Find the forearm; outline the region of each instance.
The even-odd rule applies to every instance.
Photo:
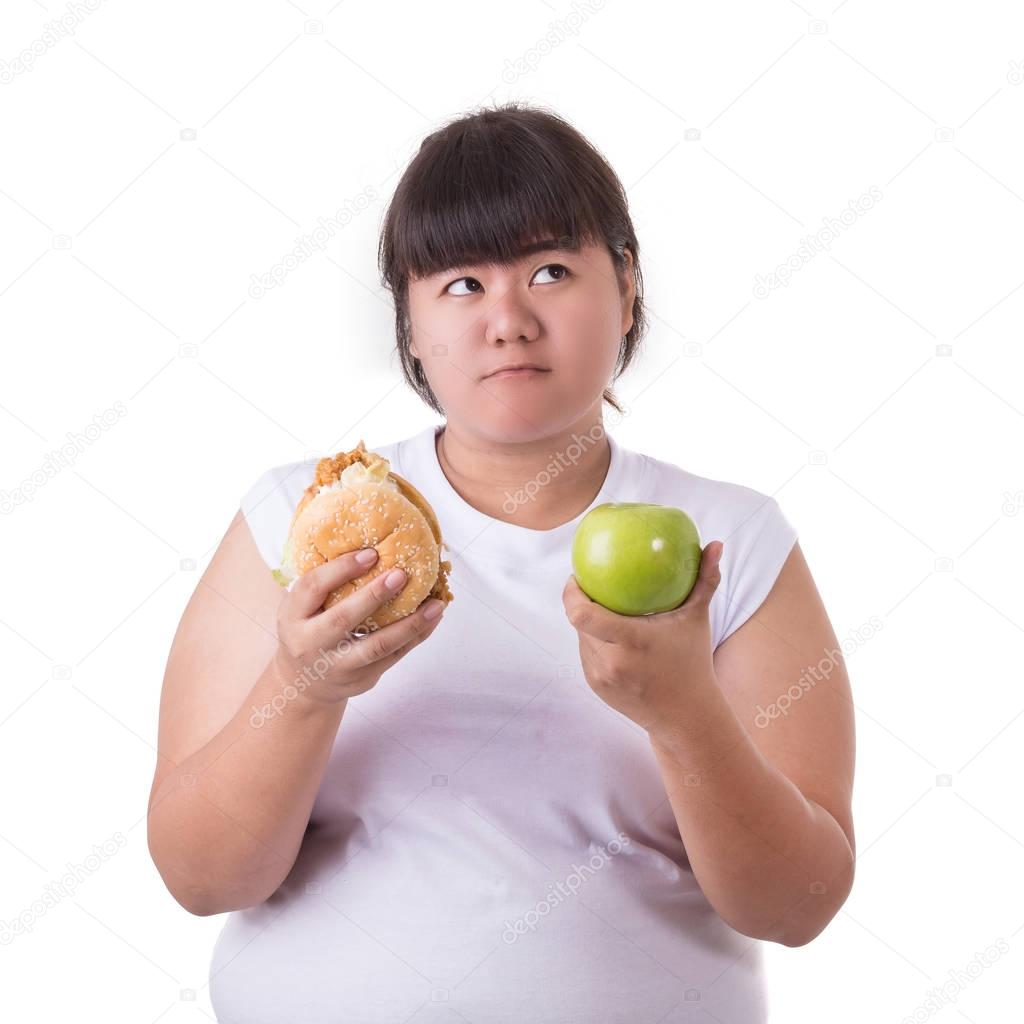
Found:
[[[723,919],[742,934],[792,945],[805,944],[823,930],[845,901],[853,881],[854,857],[845,833],[829,812],[804,797],[799,788],[762,756],[729,704],[713,676],[694,687],[687,706],[700,709],[652,731],[650,738],[670,801],[695,876],[710,903]]]
[[[148,826],[150,852],[169,890],[184,907],[197,914],[220,913],[256,904],[276,890],[295,862],[346,703],[315,704],[300,695],[282,702],[286,681],[278,677],[271,664],[261,675],[238,712],[210,742],[167,772],[151,796]],[[253,707],[262,708],[275,698],[278,711],[254,716]]]

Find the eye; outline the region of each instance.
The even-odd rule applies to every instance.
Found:
[[[538,273],[545,270],[555,269],[562,272],[561,276],[555,278],[556,281],[563,280],[570,275],[570,271],[564,266],[560,264],[550,264],[543,267],[539,268]]]
[[[462,282],[472,282],[479,287],[479,283],[475,278],[469,277],[462,277],[450,283],[445,290],[448,294],[455,295],[460,295],[475,294],[475,289],[468,291],[452,291],[453,286]]]
[[[445,290],[450,295],[461,295],[476,294],[481,287],[479,280],[469,276],[457,279],[449,284]],[[538,274],[544,271],[555,270],[560,272],[560,275],[555,277],[555,282],[566,279],[571,273],[566,267],[560,264],[554,263],[543,266],[537,270]],[[452,290],[454,286],[462,282],[471,282],[475,286],[465,291]],[[550,282],[540,282],[543,283],[552,283]]]

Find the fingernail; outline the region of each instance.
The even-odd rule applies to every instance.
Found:
[[[359,564],[368,565],[376,559],[377,555],[375,550],[371,548],[359,551],[354,558]]]
[[[428,620],[432,620],[438,617],[442,612],[444,604],[441,600],[433,599],[424,607],[423,617]]]
[[[405,579],[405,573],[399,569],[394,569],[386,576],[385,581],[386,586],[390,589],[395,589],[401,586]]]

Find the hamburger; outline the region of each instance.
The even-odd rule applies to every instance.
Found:
[[[272,574],[281,585],[288,586],[302,575],[332,559],[361,548],[374,547],[379,558],[364,574],[332,591],[323,602],[324,610],[398,566],[408,575],[405,586],[353,629],[355,635],[363,635],[413,613],[425,599],[437,598],[448,604],[454,599],[447,582],[452,563],[441,558],[442,536],[438,520],[427,499],[408,481],[391,470],[387,458],[366,449],[362,439],[354,449],[318,460],[314,480],[304,491],[294,513],[285,542],[281,567]]]

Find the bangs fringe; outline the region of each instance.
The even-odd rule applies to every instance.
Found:
[[[560,148],[548,146],[524,124],[499,120],[489,123],[485,115],[452,134],[442,133],[425,141],[405,178],[409,190],[396,205],[400,213],[391,226],[391,274],[399,280],[415,279],[470,264],[492,263],[506,268],[530,252],[532,243],[549,239],[570,251],[601,237],[599,196],[588,187],[587,163],[562,144]]]

